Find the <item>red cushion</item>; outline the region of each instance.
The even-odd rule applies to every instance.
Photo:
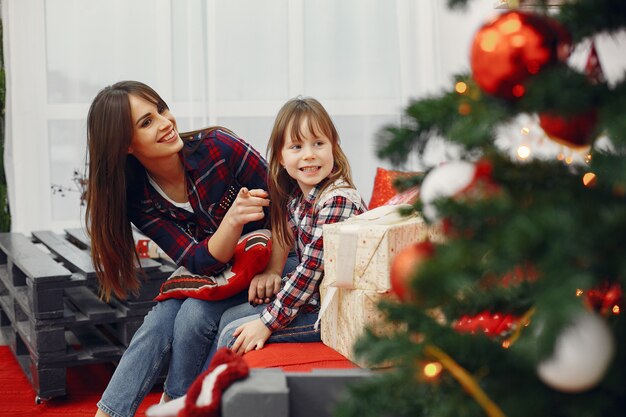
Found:
[[[285,371],[310,371],[314,369],[327,368],[336,369],[355,368],[359,367],[331,348],[320,342],[312,343],[270,343],[266,345],[260,350],[254,350],[242,356],[250,368],[280,368]]]
[[[171,277],[161,285],[160,292],[154,300],[159,301],[171,298],[196,298],[206,300],[220,300],[228,298],[248,288],[253,277],[265,269],[269,261],[271,249],[271,236],[269,230],[261,229],[242,236],[236,246],[231,265],[217,276],[205,276],[193,274],[183,267],[177,269]]]
[[[389,170],[379,167],[378,166],[376,173],[372,194],[368,207],[370,210],[383,205],[393,197],[399,193],[394,186],[394,181],[399,178],[415,176],[419,173],[413,172],[408,172]]]

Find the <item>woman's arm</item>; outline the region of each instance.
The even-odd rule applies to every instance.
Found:
[[[239,192],[234,202],[227,212],[215,233],[210,238],[207,243],[209,253],[216,259],[222,262],[228,262],[233,256],[235,247],[242,233],[245,224],[263,219],[265,215],[263,208],[269,206],[268,195],[266,191],[258,189],[249,190],[244,186]]]
[[[226,262],[231,259],[236,245],[245,225],[254,222],[264,219],[266,214],[264,208],[269,206],[268,194],[266,190],[267,163],[255,149],[243,140],[239,138],[221,130],[216,130],[214,144],[220,149],[232,175],[242,187],[233,203],[227,212],[215,233],[211,236],[208,242],[209,252],[217,259]]]
[[[136,196],[129,207],[131,222],[168,254],[177,265],[184,266],[193,273],[207,275],[214,275],[222,271],[231,258],[241,234],[263,227],[267,223],[264,219],[264,208],[269,204],[265,196],[266,163],[259,154],[244,141],[221,131],[215,131],[211,135],[197,138],[200,144],[192,144],[196,149],[186,157],[186,161],[196,173],[194,191],[199,201],[197,216],[205,216],[216,225],[212,233],[206,233],[197,240],[198,230],[185,230],[183,221],[178,221],[164,208],[149,202],[140,201],[146,197]],[[219,215],[219,206],[224,203],[227,196],[223,194],[216,195],[214,190],[223,189],[223,182],[230,182],[247,190],[239,190],[237,196],[225,213]],[[258,218],[262,221],[252,220]]]

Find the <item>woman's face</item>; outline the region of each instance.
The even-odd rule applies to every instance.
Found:
[[[161,158],[166,158],[178,153],[182,149],[183,143],[178,132],[175,118],[167,108],[160,108],[155,104],[139,96],[129,94],[129,100],[131,111],[131,117],[133,125],[133,134],[131,143],[128,149],[128,153],[134,155],[142,163],[147,160],[153,160]]]

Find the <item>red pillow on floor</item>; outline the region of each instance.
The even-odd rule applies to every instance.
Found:
[[[260,229],[242,236],[237,244],[230,266],[217,276],[206,276],[193,274],[184,267],[179,268],[161,285],[160,292],[154,300],[160,301],[172,298],[196,298],[206,300],[220,300],[228,298],[248,288],[253,277],[265,269],[269,261],[271,250],[270,230]]]

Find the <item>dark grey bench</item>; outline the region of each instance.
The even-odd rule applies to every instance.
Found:
[[[128,345],[132,336],[153,304],[152,300],[157,293],[161,283],[173,272],[174,267],[169,263],[151,259],[141,259],[141,265],[147,275],[139,294],[123,301],[113,298],[110,303],[106,303],[98,297],[98,287],[89,251],[89,240],[81,229],[72,229],[61,235],[46,231],[33,232],[29,237],[19,233],[0,233],[0,331],[18,360],[36,392],[36,401],[66,395],[66,367],[96,363],[117,362]]]

